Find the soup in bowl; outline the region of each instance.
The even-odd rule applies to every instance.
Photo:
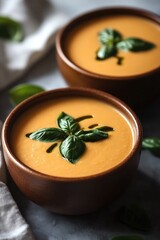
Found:
[[[2,143],[4,155],[8,169],[13,179],[21,191],[30,199],[36,203],[58,213],[69,214],[81,214],[93,211],[111,202],[115,199],[124,191],[135,175],[139,163],[142,135],[142,130],[138,119],[132,110],[125,104],[113,96],[101,91],[81,88],[67,88],[48,91],[36,95],[18,105],[9,115],[4,124],[2,134]]]
[[[128,103],[134,105],[141,103],[152,97],[159,92],[160,88],[159,80],[160,74],[160,17],[148,11],[131,8],[106,8],[83,14],[69,22],[59,33],[56,40],[57,60],[59,68],[68,84],[72,86],[76,86],[91,87],[106,91],[119,97]]]

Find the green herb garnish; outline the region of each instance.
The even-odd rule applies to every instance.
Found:
[[[66,133],[69,135],[70,134],[75,134],[80,128],[80,126],[76,120],[75,122],[75,119],[69,115],[63,112],[59,115],[59,116],[57,120],[59,128],[60,128]]]
[[[124,57],[115,56],[117,60],[117,65],[122,65],[124,58]]]
[[[109,58],[113,56],[116,56],[117,52],[117,50],[115,46],[113,45],[103,45],[98,49],[96,57],[97,60],[103,60]]]
[[[51,145],[46,151],[47,153],[51,153],[53,150],[58,144],[59,143],[55,143]]]
[[[33,132],[25,135],[28,137],[33,140],[35,140],[43,142],[54,142],[58,140],[63,140],[68,136],[62,129],[58,128],[43,128],[41,129],[40,129],[34,132]]]
[[[43,142],[53,142],[58,141],[60,142],[59,149],[61,155],[71,163],[75,163],[78,159],[84,152],[86,148],[85,142],[94,142],[108,138],[108,131],[113,131],[113,128],[106,126],[99,127],[92,130],[83,130],[81,129],[79,124],[76,119],[82,120],[86,119],[86,117],[82,117],[75,119],[71,116],[63,112],[61,112],[57,119],[57,123],[59,127],[60,128],[43,128],[31,133],[27,133],[26,136],[27,137],[33,140],[35,140]],[[45,151],[48,153],[52,152],[52,151],[57,145],[57,143],[50,145],[50,147]],[[90,116],[92,115],[88,115],[86,116]]]
[[[8,17],[4,16],[0,16],[0,38],[12,41],[21,41],[23,38],[23,33],[22,26],[19,22],[12,19]]]
[[[98,124],[93,124],[87,127],[90,129],[94,128],[98,126]]]
[[[98,129],[92,129],[94,130],[83,131],[85,130],[80,130],[80,131],[76,133],[76,136],[80,139],[86,142],[95,142],[103,139],[108,138],[108,133],[105,132]]]
[[[79,157],[83,154],[86,148],[85,143],[77,136],[73,135],[69,135],[60,145],[60,152],[63,157],[72,163],[75,163]]]
[[[20,84],[10,89],[9,93],[10,99],[11,102],[14,106],[18,104],[29,97],[40,92],[44,91],[45,90],[41,87],[36,85],[30,84]]]
[[[144,138],[142,142],[142,149],[150,150],[154,155],[155,153],[155,155],[160,157],[160,138],[156,137],[152,137],[154,138]]]
[[[111,127],[107,126],[103,126],[96,128],[102,131],[106,131],[107,132],[115,130]]]
[[[138,52],[142,51],[146,51],[151,49],[155,47],[155,44],[152,43],[139,38],[131,37],[124,39],[123,39],[121,34],[117,31],[113,29],[105,29],[98,34],[101,45],[97,52],[96,53],[96,59],[99,60],[103,60],[107,59],[111,57],[116,57],[117,59],[117,63],[118,65],[122,65],[124,58],[117,55],[119,50],[126,51]]]
[[[130,51],[135,52],[144,51],[152,49],[152,48],[156,46],[155,45],[147,41],[145,41],[139,38],[134,38],[132,37],[125,39],[117,43],[116,47],[119,49],[123,50],[124,51]]]
[[[145,238],[140,237],[142,236],[130,235],[125,235],[123,236],[117,236],[112,238],[111,240],[142,240]]]
[[[132,205],[122,207],[118,210],[117,215],[118,219],[124,224],[133,229],[139,230],[147,232],[148,231],[150,231],[151,227],[151,223],[147,214],[143,208],[137,204],[130,204]]]
[[[82,116],[75,119],[76,122],[79,122],[83,120],[93,118],[93,116],[91,115],[84,115],[86,116]]]

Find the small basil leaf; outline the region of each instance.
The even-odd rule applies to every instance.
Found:
[[[132,204],[128,206],[123,206],[118,210],[117,215],[119,220],[123,223],[129,227],[133,229],[144,231],[149,231],[151,228],[151,224],[148,216],[144,209],[140,206],[136,204]]]
[[[85,131],[83,130],[77,133],[78,137],[82,140],[86,142],[94,142],[104,139],[108,138],[108,133],[106,133],[103,131],[96,129],[92,130]]]
[[[40,92],[44,91],[44,89],[42,87],[30,84],[20,84],[10,89],[9,94],[11,102],[14,106],[18,104],[29,97]]]
[[[147,138],[143,139],[142,143],[142,147],[145,149],[151,149],[160,148],[160,138],[154,137],[152,138]]]
[[[98,50],[96,54],[96,59],[99,60],[103,60],[113,56],[116,55],[117,51],[116,47],[113,45],[102,45]]]
[[[53,142],[59,140],[63,140],[67,137],[66,133],[62,130],[57,128],[43,128],[41,129],[40,129],[36,131],[29,134],[26,134],[26,137],[30,138],[30,139],[39,141],[44,142]]]
[[[155,47],[156,46],[152,43],[138,38],[129,37],[131,38],[124,39],[123,41],[117,43],[116,46],[119,49],[121,49],[125,51],[131,51],[136,52],[149,50]]]
[[[143,139],[142,144],[142,148],[145,149],[149,150],[155,155],[159,157],[160,157],[160,138],[156,137],[152,137],[154,138],[147,138]]]
[[[62,156],[70,162],[73,163],[75,163],[78,158],[84,153],[85,149],[86,148],[84,143],[77,137],[73,135],[71,135],[67,137],[60,145],[60,152]]]
[[[58,124],[59,127],[68,134],[73,134],[79,130],[80,128],[79,124],[78,124],[74,118],[67,114],[63,112],[59,115],[59,116],[57,120]]]
[[[55,143],[51,145],[46,151],[47,153],[51,153],[53,150],[58,144],[59,143]]]
[[[7,39],[5,40],[17,41],[21,41],[23,38],[23,33],[22,26],[19,22],[12,19],[8,17],[4,16],[0,16],[0,38]]]
[[[79,122],[83,120],[93,118],[93,116],[91,115],[84,115],[86,116],[82,116],[75,119],[76,122]]]
[[[121,41],[122,38],[120,33],[117,31],[113,29],[105,29],[99,33],[99,39],[101,43],[105,45],[109,44],[113,44],[118,42]]]
[[[140,237],[142,236],[130,235],[125,235],[123,236],[117,236],[112,238],[112,240],[142,240],[145,238]]]
[[[103,126],[96,128],[96,129],[107,132],[115,130],[111,127],[107,126]]]
[[[98,124],[93,124],[87,127],[90,129],[94,128],[98,126]]]
[[[124,60],[124,57],[115,56],[117,60],[117,65],[122,65]]]

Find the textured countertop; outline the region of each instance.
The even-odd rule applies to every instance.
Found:
[[[81,216],[65,216],[52,213],[38,206],[24,197],[11,180],[10,188],[15,199],[24,217],[29,224],[37,240],[104,240],[109,240],[112,236],[129,234],[130,233],[143,236],[147,240],[160,240],[160,159],[147,151],[142,151],[141,159],[137,175],[132,184],[124,194],[120,198],[110,205],[94,213]],[[69,0],[63,1],[54,0],[56,8],[61,8],[70,18],[87,10],[108,6],[132,6],[146,9],[154,12],[160,15],[160,0],[133,0],[127,1],[123,0],[114,0],[110,1],[98,0],[73,1]],[[47,89],[59,88],[67,86],[57,68],[55,60],[55,49],[53,48],[43,59],[30,69],[28,73],[16,83],[29,82],[43,86]],[[152,230],[148,233],[132,230],[115,219],[115,212],[123,205],[128,203],[137,203],[143,206],[146,210],[152,222]],[[146,106],[136,112],[142,124],[144,132],[144,136],[160,136],[160,94],[159,97]],[[0,119],[4,120],[13,107],[9,104],[8,89],[6,89],[0,93]]]

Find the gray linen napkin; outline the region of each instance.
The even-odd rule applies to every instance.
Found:
[[[36,62],[45,55],[54,44],[55,40],[55,35],[58,29],[65,23],[68,18],[54,6],[53,1],[49,0],[14,0],[8,1],[4,0],[0,0],[0,16],[7,16],[12,18],[22,23],[24,31],[24,40],[20,42],[13,42],[5,40],[0,39],[0,90],[5,87],[19,78]]]
[[[6,177],[5,166],[3,156],[1,150],[1,144],[0,146],[0,240],[32,240],[34,239],[30,229],[28,225],[23,218],[18,208],[9,191],[7,186],[6,185]],[[2,123],[0,120],[0,135],[1,133]]]
[[[0,120],[0,240],[34,240],[34,238],[28,225],[23,218],[15,202],[12,197],[6,184],[6,168],[1,148],[1,135],[2,123]]]

